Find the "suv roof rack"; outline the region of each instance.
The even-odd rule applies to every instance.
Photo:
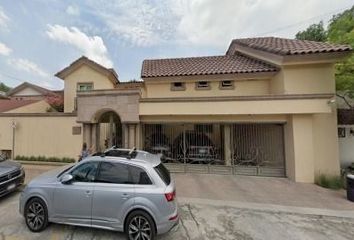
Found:
[[[130,159],[131,159],[134,153],[135,155],[136,151],[136,147],[133,147],[129,152],[127,157],[125,158]]]

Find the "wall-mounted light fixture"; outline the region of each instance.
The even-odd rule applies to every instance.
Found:
[[[333,99],[328,100],[327,103],[329,105],[334,105],[336,103],[336,99],[333,98]]]

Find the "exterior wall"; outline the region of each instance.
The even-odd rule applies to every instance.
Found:
[[[335,93],[334,69],[333,64],[318,64],[316,65],[306,65],[284,66],[278,78],[283,78],[283,83],[275,78],[272,82],[272,88],[275,92],[273,93],[281,93],[282,85],[283,84],[284,91],[283,94],[300,94],[331,93]]]
[[[7,113],[43,113],[47,112],[47,109],[52,107],[45,101],[44,100],[37,102],[31,104],[21,107],[5,112]]]
[[[284,72],[282,69],[280,72],[271,79],[270,86],[270,92],[273,94],[283,94],[285,93],[284,78]]]
[[[64,112],[73,112],[75,109],[75,100],[77,93],[77,83],[85,83],[92,82],[94,90],[107,89],[113,89],[114,85],[108,77],[89,67],[86,65],[84,65],[66,77],[64,81]]]
[[[190,101],[148,102],[140,102],[139,111],[140,116],[147,115],[209,115],[256,114],[273,114],[318,113],[327,113],[331,112],[331,107],[327,104],[328,99],[306,99],[284,100],[267,100],[251,101],[253,100],[245,101],[217,101],[210,99],[211,100],[199,101]]]
[[[31,88],[28,88],[28,87],[12,95],[11,97],[22,96],[35,96],[42,95],[41,93]]]
[[[15,155],[56,157],[69,157],[77,159],[77,157],[80,153],[82,142],[82,132],[78,135],[72,135],[72,127],[77,126],[81,126],[81,124],[76,123],[76,116],[51,116],[47,115],[29,116],[19,116],[15,114],[12,116],[0,116],[0,150],[12,150],[12,133],[13,129],[11,127],[12,119],[18,123],[15,132]]]
[[[93,123],[97,123],[98,119],[100,115],[108,111],[113,111],[119,116],[122,123],[139,123],[139,104],[140,92],[135,90],[126,90],[122,91],[112,90],[107,90],[105,91],[92,91],[84,93],[80,93],[77,100],[78,108],[78,115],[77,120],[78,122]]]
[[[314,152],[315,154],[315,176],[320,174],[333,175],[339,175],[340,173],[339,153],[338,146],[337,118],[337,112],[336,114],[335,108],[331,114],[314,114],[313,117]]]
[[[338,176],[340,173],[338,151],[338,142],[336,124],[336,111],[331,112],[333,113],[325,114],[289,115],[288,122],[285,127],[285,139],[286,161],[286,171],[289,178],[297,182],[304,182],[313,183],[316,177],[320,174],[333,175]]]
[[[289,117],[288,125],[285,129],[286,159],[286,168],[287,176],[292,180],[299,182],[304,182],[313,183],[315,179],[314,170],[314,157],[313,134],[313,124],[311,115],[293,115]]]
[[[278,115],[186,115],[178,115],[172,116],[168,115],[164,116],[141,116],[140,119],[142,123],[182,123],[180,122],[189,123],[247,123],[285,123],[287,120],[287,115],[276,114]]]
[[[354,163],[354,153],[353,149],[354,143],[354,125],[340,125],[337,127],[345,128],[345,137],[340,137],[339,140],[339,147],[340,163],[341,167],[345,168],[346,167]]]
[[[266,95],[270,94],[270,78],[254,79],[246,79],[238,78],[237,75],[232,75],[227,75],[208,76],[188,77],[176,77],[154,78],[154,80],[145,80],[145,89],[146,93],[144,93],[143,97],[150,98],[158,98],[181,97],[202,97],[225,96],[238,96],[261,95]],[[234,89],[220,89],[219,87],[222,80],[234,80]],[[181,91],[177,90],[171,90],[171,82],[185,82],[185,90]],[[210,88],[204,90],[196,89],[195,84],[199,81],[210,81]]]

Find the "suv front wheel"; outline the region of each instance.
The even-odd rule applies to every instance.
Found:
[[[48,214],[46,205],[43,200],[42,200],[38,198],[33,198],[26,204],[25,211],[25,218],[26,224],[30,230],[30,231],[35,232],[39,232],[43,230],[47,227],[48,223]]]
[[[143,211],[139,210],[132,212],[127,218],[127,220],[125,226],[125,231],[128,240],[153,240],[155,237],[155,225],[153,220],[150,215]]]

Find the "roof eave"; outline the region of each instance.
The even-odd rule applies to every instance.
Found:
[[[240,80],[247,79],[262,79],[271,77],[275,75],[279,72],[279,69],[272,71],[247,72],[239,73],[229,73],[209,74],[199,74],[179,75],[168,75],[148,76],[141,76],[144,81],[150,81],[163,79],[164,81],[168,80],[172,81],[176,81],[176,78],[185,79],[190,79],[188,78],[195,80],[195,77],[200,77],[202,78],[208,76],[213,76],[228,77],[233,76]]]
[[[283,55],[277,54],[262,50],[257,49],[250,47],[244,46],[234,42],[233,41],[232,45],[232,49],[230,45],[227,54],[235,54],[235,51],[246,55],[278,66],[289,65],[305,64],[328,63],[335,63],[349,56],[354,51],[348,50],[335,52],[311,53],[305,54]]]
[[[115,85],[119,83],[118,75],[114,69],[112,68],[109,69],[91,60],[84,56],[82,56],[73,62],[67,67],[56,73],[55,76],[63,80],[69,75],[80,67],[85,64],[90,67],[100,72],[109,78],[112,82]]]

